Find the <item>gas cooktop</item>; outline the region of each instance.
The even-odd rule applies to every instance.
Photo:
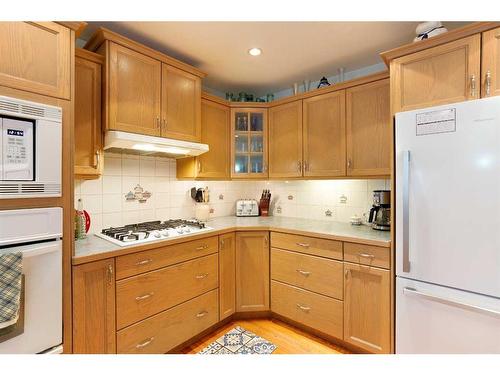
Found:
[[[135,224],[126,225],[121,227],[113,227],[107,228],[96,234],[96,236],[107,240],[120,246],[127,246],[141,244],[159,240],[194,234],[212,229],[211,227],[206,227],[204,223],[196,220],[192,220],[174,219],[176,220],[158,221],[153,221]]]

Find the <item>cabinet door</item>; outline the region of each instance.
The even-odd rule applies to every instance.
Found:
[[[482,36],[482,87],[481,96],[484,97],[500,95],[500,28],[497,28],[483,33]]]
[[[69,29],[61,25],[51,22],[0,22],[0,49],[1,53],[0,64],[0,85],[60,98],[70,99],[71,65],[72,58],[71,33]]]
[[[192,141],[200,141],[201,133],[201,79],[198,77],[184,71],[162,63],[162,119],[163,123],[162,132],[162,136],[181,140]]]
[[[347,176],[361,176],[390,175],[390,165],[392,126],[390,111],[390,90],[389,79],[378,81],[354,87],[346,90],[346,132],[347,154]]]
[[[427,107],[479,98],[480,82],[480,45],[481,35],[477,34],[472,36],[421,51],[393,60],[390,67],[391,75],[391,82],[392,108],[393,113]]]
[[[268,178],[268,150],[268,143],[267,138],[268,134],[267,117],[267,109],[255,109],[239,108],[231,110],[231,155],[232,159],[231,172],[231,178],[242,178],[246,179],[253,178]]]
[[[75,145],[75,150],[74,159],[75,163],[74,172],[79,178],[96,178],[102,174],[102,169],[103,165],[101,155],[102,140],[101,121],[101,64],[82,58],[76,56],[75,63]]]
[[[344,285],[344,340],[373,353],[390,353],[390,325],[391,321],[390,304],[390,271],[367,266],[344,263],[345,280]]]
[[[235,310],[235,298],[236,300],[235,287],[235,233],[231,233],[219,236],[219,297],[219,305],[220,303],[219,313],[220,321],[234,314]]]
[[[302,100],[274,107],[269,110],[269,177],[298,177],[302,176]]]
[[[303,100],[303,140],[304,162],[304,176],[319,177],[324,177],[345,176],[346,172],[345,118],[345,91],[341,90],[332,93],[321,95]]]
[[[236,312],[255,311],[269,311],[269,232],[236,232]]]
[[[160,136],[160,107],[161,85],[161,63],[156,60],[115,43],[109,41],[109,64],[108,71],[109,75],[108,92],[109,119],[107,125],[107,130],[117,130],[148,135]]]
[[[202,110],[201,114],[202,122],[201,134],[202,134],[201,142],[209,145],[209,151],[197,157],[197,172],[196,176],[202,178],[229,178],[230,162],[230,108],[207,100],[202,100]]]
[[[73,267],[73,353],[80,354],[97,354],[116,353],[115,318],[115,290],[114,259],[88,263]]]

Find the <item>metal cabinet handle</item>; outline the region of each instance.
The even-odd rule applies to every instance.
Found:
[[[302,305],[298,303],[295,305],[300,309],[304,311],[310,311],[311,309],[311,307]]]
[[[298,168],[298,172],[302,172],[302,163],[303,162],[299,161],[297,163]]]
[[[309,245],[311,244],[307,243],[296,242],[296,245],[302,247],[308,248],[311,246]]]
[[[167,126],[165,125],[167,125],[166,120],[167,119],[162,119],[162,130],[165,130]]]
[[[349,170],[350,169],[352,168],[352,160],[349,158],[347,162],[347,166]]]
[[[356,254],[360,257],[367,258],[371,258],[371,259],[375,258],[375,256],[371,254],[361,253]]]
[[[141,301],[152,297],[155,294],[153,292],[140,296],[138,296],[134,299],[137,301]]]
[[[205,273],[201,274],[195,275],[195,278],[198,279],[202,279],[207,277],[208,275],[208,273]]]
[[[474,97],[476,96],[476,79],[474,74],[472,74],[470,80],[471,96]]]
[[[263,172],[267,172],[267,163],[264,163],[263,166]]]
[[[491,88],[491,73],[489,69],[486,73],[485,82],[485,91],[486,96],[490,96]]]
[[[136,348],[139,349],[143,348],[149,345],[154,341],[155,337],[150,337],[141,343],[138,344],[137,343]]]
[[[94,165],[94,169],[95,168],[97,169],[99,165],[100,161],[100,152],[98,149],[95,153],[96,161]]]
[[[198,159],[196,163],[197,167],[197,173],[200,173],[201,171],[201,161],[199,160]]]
[[[135,263],[136,266],[140,266],[148,264],[152,262],[152,259],[146,259],[139,261]]]
[[[200,318],[204,316],[208,315],[208,311],[202,311],[197,314],[196,315],[197,318]]]
[[[113,276],[114,272],[113,266],[112,264],[108,264],[107,273],[108,283],[111,284],[113,280]]]
[[[403,290],[403,294],[410,295],[422,298],[436,302],[451,306],[460,308],[471,311],[483,313],[500,319],[500,312],[482,307],[458,301],[437,296],[419,291],[414,288],[404,287]]]
[[[225,244],[224,239],[221,239],[220,242],[220,249],[222,250],[223,249]]]
[[[304,171],[308,171],[309,169],[309,165],[308,161],[304,161],[303,164],[304,162]]]
[[[402,228],[403,234],[403,252],[402,256],[403,266],[403,272],[410,272],[409,247],[409,195],[410,173],[410,151],[406,150],[408,151],[403,151],[403,180],[402,193],[403,203],[402,207],[403,215],[403,224]]]
[[[204,245],[199,246],[194,249],[199,250],[204,250],[210,247],[206,244],[202,244]]]
[[[299,269],[295,270],[302,275],[304,276],[308,276],[312,273],[310,271],[306,271]]]
[[[347,279],[349,277],[350,271],[349,269],[346,269],[344,272],[345,279]]]

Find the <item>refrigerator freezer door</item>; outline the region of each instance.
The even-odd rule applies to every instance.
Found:
[[[404,277],[489,295],[500,298],[500,96],[413,111],[397,113],[396,121],[396,274]]]
[[[500,353],[500,299],[485,296],[397,277],[396,282],[396,353],[401,354],[466,353]]]

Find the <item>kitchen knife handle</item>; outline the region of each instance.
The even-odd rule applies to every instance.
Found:
[[[407,150],[403,152],[403,182],[402,191],[403,205],[402,209],[403,221],[402,229],[403,233],[402,239],[403,245],[402,254],[403,268],[403,272],[410,272],[409,247],[409,195],[410,173],[410,152],[411,151]]]

